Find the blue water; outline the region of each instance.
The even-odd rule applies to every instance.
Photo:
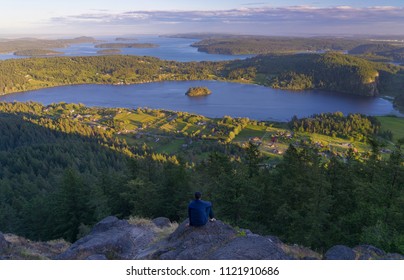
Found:
[[[140,36],[130,36],[136,39],[132,41],[115,41],[115,38],[95,38],[105,43],[152,43],[160,46],[153,48],[138,49],[134,48],[122,48],[121,50],[123,55],[152,56],[165,60],[173,60],[182,62],[197,61],[215,61],[241,59],[244,59],[252,56],[246,55],[229,55],[209,54],[201,52],[198,52],[197,48],[191,47],[192,43],[199,41],[196,39],[171,38],[155,36],[147,36],[144,35]],[[73,44],[66,48],[57,48],[53,50],[65,53],[61,56],[98,56],[97,51],[104,49],[99,48],[95,48],[95,45],[100,43],[87,43],[83,44]],[[23,58],[20,56],[16,56],[11,53],[9,54],[0,54],[0,60],[15,58]]]
[[[68,86],[44,89],[22,93],[12,94],[0,97],[0,101],[36,101],[46,105],[59,102],[76,103],[82,103],[88,106],[138,108],[145,107],[189,112],[204,115],[210,117],[222,117],[226,115],[234,117],[247,117],[251,119],[285,121],[290,120],[294,114],[300,117],[306,117],[316,113],[341,111],[345,114],[352,113],[360,113],[370,115],[400,114],[393,108],[392,103],[381,98],[349,96],[321,91],[310,91],[298,92],[282,90],[277,90],[261,86],[246,84],[212,81],[171,81],[123,86],[101,85],[86,85]],[[212,91],[211,95],[203,97],[189,97],[184,94],[192,86],[206,86]]]
[[[16,56],[12,53],[1,54],[0,52],[0,60],[4,60],[18,58],[26,58],[23,56]]]

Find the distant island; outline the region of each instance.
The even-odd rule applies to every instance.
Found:
[[[32,49],[30,50],[26,50],[16,51],[15,50],[14,55],[19,56],[46,56],[61,55],[65,53],[61,52],[52,50],[42,49]]]
[[[158,47],[158,45],[149,43],[103,43],[105,44],[99,44],[94,46],[97,48],[112,48],[116,49],[117,48],[153,48]]]
[[[212,92],[206,87],[190,87],[186,93],[186,95],[191,97],[204,96],[210,95]]]
[[[102,50],[97,51],[97,54],[104,55],[120,54],[123,52],[119,49],[104,49]]]
[[[137,41],[137,39],[135,38],[131,38],[119,37],[114,40],[116,41]]]
[[[0,53],[8,53],[20,51],[35,50],[42,50],[40,51],[58,48],[65,48],[73,44],[90,43],[94,43],[98,41],[91,37],[82,36],[84,37],[79,37],[71,39],[62,39],[52,40],[29,38],[24,38],[8,40],[9,39],[4,39],[0,41]],[[53,51],[46,51],[49,52],[55,52]]]
[[[364,39],[340,38],[327,38],[317,37],[311,38],[289,37],[251,36],[240,36],[234,37],[228,36],[224,37],[216,36],[218,37],[205,38],[200,41],[194,43],[190,46],[198,48],[198,51],[213,54],[239,55],[244,54],[258,54],[281,53],[311,52],[334,51],[341,51],[350,50],[368,41]]]

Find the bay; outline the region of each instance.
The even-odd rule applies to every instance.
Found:
[[[151,43],[159,46],[152,48],[121,48],[121,55],[148,56],[152,56],[164,60],[171,60],[183,62],[198,61],[219,61],[239,59],[244,59],[252,56],[250,55],[231,55],[211,54],[200,52],[195,48],[190,45],[198,41],[197,39],[172,38],[153,35],[144,35],[140,36],[130,36],[130,38],[134,38],[134,40],[126,40],[124,43]],[[114,37],[101,37],[96,39],[101,41],[97,43],[93,43],[73,44],[65,48],[59,48],[51,49],[63,53],[61,56],[96,56],[101,55],[96,52],[104,49],[94,47],[102,41],[102,43],[123,43],[122,41],[116,41]],[[0,54],[0,60],[16,58],[24,58],[21,56],[16,56],[12,53],[7,54]]]
[[[204,115],[208,117],[222,117],[226,115],[234,117],[247,117],[251,119],[263,120],[288,121],[295,115],[299,117],[306,117],[316,113],[335,112],[339,111],[345,114],[352,113],[360,113],[368,115],[384,115],[391,114],[404,116],[394,109],[390,101],[380,98],[345,95],[317,90],[297,92],[284,90],[277,90],[263,86],[217,81],[167,81],[163,82],[119,86],[107,85],[85,85],[65,86],[38,90],[1,96],[0,101],[19,101],[23,102],[30,101],[40,102],[46,105],[59,102],[76,103],[82,103],[88,106],[133,108],[144,107],[187,112]],[[189,87],[206,86],[212,91],[212,95],[200,97],[187,97],[185,93]]]

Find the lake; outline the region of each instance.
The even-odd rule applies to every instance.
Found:
[[[197,48],[191,47],[191,44],[200,40],[195,39],[173,38],[154,36],[147,36],[143,35],[141,36],[129,36],[137,40],[117,41],[114,39],[116,38],[106,37],[95,38],[105,43],[152,43],[160,46],[153,48],[122,48],[121,50],[123,55],[150,56],[156,57],[165,60],[173,60],[182,62],[197,61],[218,61],[250,58],[252,55],[231,55],[209,54],[201,52],[198,52]],[[100,48],[95,48],[95,45],[100,43],[86,43],[82,44],[73,44],[66,48],[61,48],[51,49],[65,53],[61,56],[98,56],[97,51],[104,50]],[[20,56],[16,56],[11,53],[7,54],[0,54],[0,60],[15,58],[24,58]]]
[[[59,102],[76,103],[82,103],[88,106],[135,108],[142,107],[182,111],[204,115],[210,117],[222,117],[226,115],[234,117],[247,117],[251,119],[264,120],[287,121],[294,115],[301,117],[306,117],[316,113],[341,111],[345,114],[352,113],[360,113],[370,115],[380,115],[393,114],[403,116],[393,109],[391,101],[380,98],[352,96],[315,90],[298,92],[283,90],[277,90],[262,86],[247,84],[213,81],[169,81],[163,82],[120,86],[106,85],[80,85],[58,87],[1,96],[0,101],[36,101],[46,105]],[[206,86],[212,91],[212,95],[201,97],[187,97],[185,93],[189,87]]]

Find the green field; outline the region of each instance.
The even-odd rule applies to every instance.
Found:
[[[183,150],[182,145],[186,143],[183,139],[178,138],[198,136],[205,135],[209,136],[215,124],[210,122],[205,119],[200,119],[205,123],[200,125],[199,120],[195,120],[188,116],[182,117],[178,117],[167,112],[140,111],[134,111],[120,110],[114,117],[115,121],[124,122],[124,129],[133,130],[143,126],[144,130],[139,130],[144,136],[136,139],[128,135],[127,137],[122,136],[129,144],[136,145],[141,145],[145,143],[154,150],[159,153],[175,154]],[[288,144],[310,139],[320,150],[327,149],[337,153],[344,153],[351,147],[356,149],[361,153],[369,151],[370,146],[365,143],[313,133],[296,133],[292,139],[290,135],[291,131],[285,126],[279,127],[273,127],[277,124],[258,124],[250,121],[231,142],[245,147],[246,143],[255,138],[254,142],[259,143],[261,152],[266,156],[272,159],[280,159],[289,146]],[[391,116],[377,118],[381,123],[381,131],[390,130],[394,136],[393,141],[395,142],[399,139],[404,137],[404,118]],[[272,136],[277,138],[276,142],[272,143]],[[390,143],[392,148],[394,143]]]
[[[248,141],[250,138],[259,137],[261,138],[265,133],[268,127],[266,126],[261,126],[249,124],[239,133],[233,141],[237,142],[241,142]]]
[[[121,113],[116,115],[115,118],[115,119],[124,121],[126,120],[137,123],[144,123],[152,121],[153,121],[158,118],[156,117],[146,113],[140,112],[123,112]]]
[[[339,152],[343,152],[349,149],[350,148],[349,144],[350,144],[360,152],[364,152],[369,150],[370,146],[362,142],[356,141],[350,141],[347,139],[335,137],[333,137],[325,135],[313,133],[309,134],[308,133],[304,133],[300,135],[302,136],[300,137],[306,137],[311,139],[314,143],[318,143],[323,145],[324,147],[328,146],[334,150]]]
[[[390,130],[393,134],[393,141],[395,142],[399,139],[404,138],[404,118],[394,117],[377,117],[377,118],[381,123],[382,124],[381,129],[383,131]]]

